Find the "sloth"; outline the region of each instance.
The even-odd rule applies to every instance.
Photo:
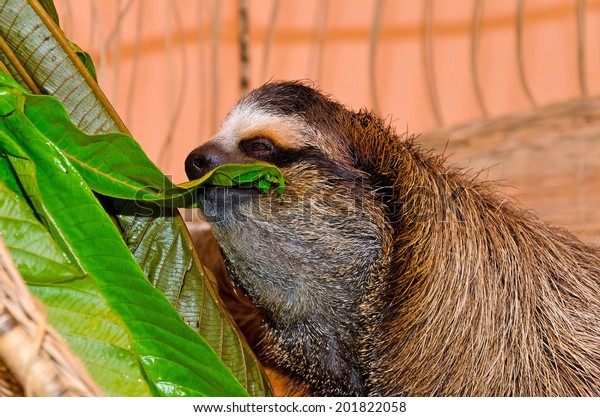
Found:
[[[261,360],[286,376],[301,395],[340,396],[600,396],[600,257],[598,248],[581,241],[568,232],[543,221],[460,169],[449,167],[442,156],[420,148],[414,136],[398,135],[390,124],[368,110],[353,111],[304,82],[270,82],[244,96],[228,114],[214,138],[191,152],[184,163],[189,179],[198,178],[221,164],[262,162],[277,166],[287,179],[283,199],[274,192],[263,194],[252,188],[208,186],[200,191],[199,205],[218,240],[232,281],[247,295],[263,317],[264,333],[260,342]]]

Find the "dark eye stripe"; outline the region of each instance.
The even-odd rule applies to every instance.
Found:
[[[271,140],[265,137],[258,137],[240,141],[239,145],[239,149],[245,154],[256,159],[267,162],[280,167],[284,167],[301,160],[309,161],[313,159],[323,159],[324,155],[317,149],[312,147],[297,149],[290,149],[281,147],[277,145]]]
[[[324,153],[315,147],[306,147],[298,149],[291,149],[280,147],[268,138],[261,137],[259,138],[245,139],[239,143],[240,150],[250,157],[272,164],[280,168],[284,168],[298,162],[305,162],[313,166],[325,176],[329,178],[343,179],[352,181],[356,179],[356,174],[340,167],[330,161]]]
[[[257,138],[247,139],[240,142],[239,145],[240,150],[247,155],[259,159],[264,160],[269,157],[280,151],[275,144],[269,139],[264,137],[259,137]]]

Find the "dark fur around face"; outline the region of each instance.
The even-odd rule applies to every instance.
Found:
[[[191,179],[221,163],[263,160],[280,166],[288,182],[283,202],[273,193],[265,196],[248,189],[207,188],[200,202],[222,248],[232,278],[264,313],[267,325],[263,346],[264,358],[314,395],[410,395],[547,396],[600,395],[600,258],[597,249],[515,207],[482,184],[444,166],[444,160],[421,150],[412,139],[399,137],[389,125],[369,112],[352,112],[306,84],[291,82],[267,84],[249,94],[233,109],[212,141],[191,152],[185,166]]]

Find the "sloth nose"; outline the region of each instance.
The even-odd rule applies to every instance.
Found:
[[[187,175],[190,180],[196,179],[202,177],[213,169],[228,162],[225,153],[220,148],[209,142],[200,146],[192,151],[187,157],[185,161],[185,170]]]
[[[233,163],[248,163],[252,161],[239,152],[229,152],[213,142],[209,141],[195,149],[188,155],[185,161],[185,170],[187,175],[190,180],[200,178],[215,168],[221,165]]]

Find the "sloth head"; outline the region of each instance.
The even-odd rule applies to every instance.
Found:
[[[263,162],[277,166],[287,179],[283,201],[275,192],[264,194],[249,188],[208,187],[200,191],[199,203],[221,246],[232,278],[264,313],[269,322],[276,328],[319,322],[320,327],[338,327],[327,331],[350,333],[369,279],[381,270],[387,248],[385,211],[376,194],[377,178],[364,171],[356,144],[372,117],[365,113],[354,113],[307,85],[296,82],[268,83],[248,94],[232,109],[213,138],[190,153],[185,162],[186,173],[190,179],[198,178],[221,164]]]

